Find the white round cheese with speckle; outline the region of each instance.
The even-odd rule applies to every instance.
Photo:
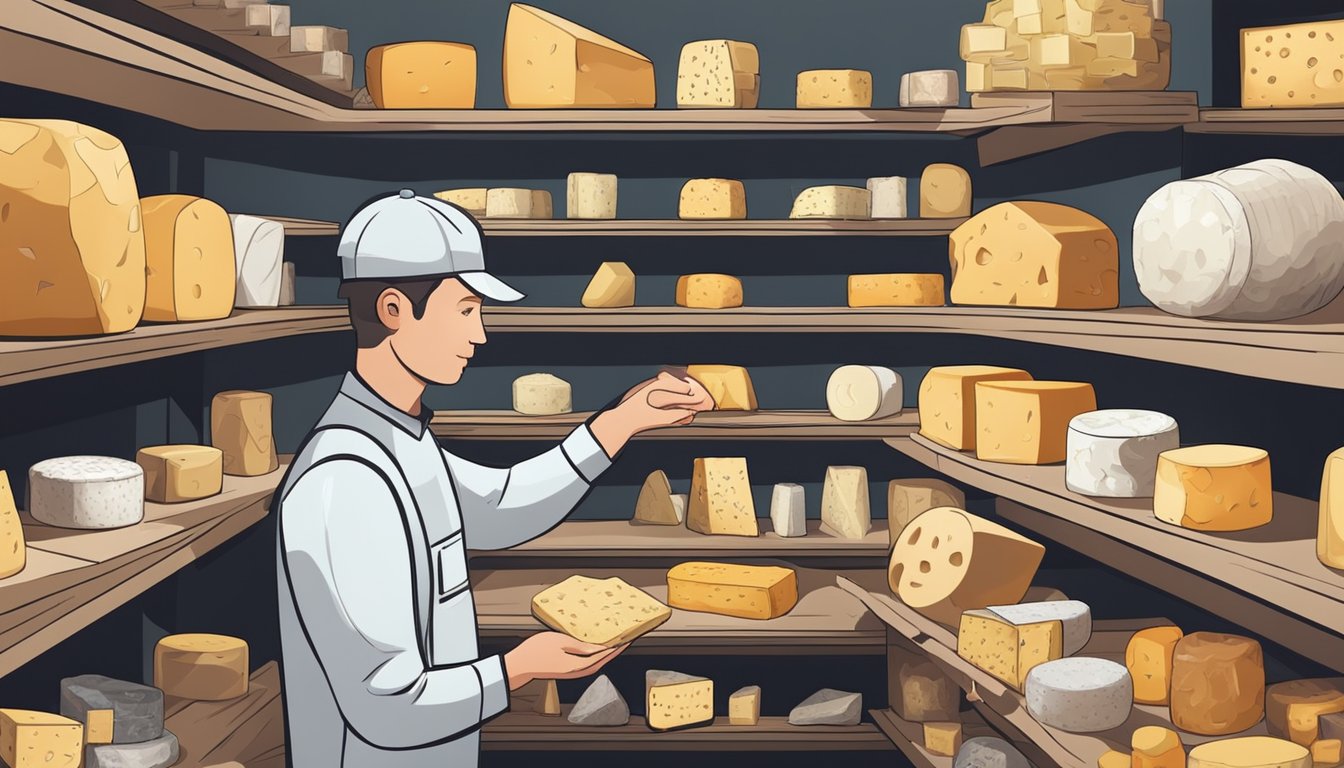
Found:
[[[1158,454],[1179,447],[1179,429],[1174,418],[1156,411],[1131,409],[1108,409],[1079,414],[1070,421],[1066,441],[1066,484],[1069,490],[1089,496],[1127,498],[1150,497],[1154,495]]]
[[[1108,660],[1085,657],[1074,657],[1047,662],[1034,667],[1028,674],[1024,688],[1028,712],[1042,724],[1075,733],[1088,733],[1108,730],[1122,725],[1129,717],[1133,708],[1133,681],[1125,666]]]
[[[113,457],[97,456],[70,456],[48,459],[34,464],[29,471],[28,505],[30,514],[38,521],[54,526],[81,529],[102,529],[122,527],[139,523],[143,518],[144,480],[143,471],[137,463]]]

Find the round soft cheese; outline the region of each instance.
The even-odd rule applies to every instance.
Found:
[[[1130,498],[1153,497],[1159,454],[1180,447],[1177,421],[1166,414],[1147,410],[1111,409],[1088,412],[1074,417],[1068,425],[1066,452],[1066,484],[1069,490],[1089,496]]]
[[[1286,740],[1263,736],[1254,736],[1213,741],[1193,747],[1188,754],[1188,768],[1311,768],[1313,761],[1308,748]]]
[[[1133,684],[1128,670],[1121,664],[1097,658],[1077,657],[1047,662],[1033,668],[1028,674],[1025,686],[1025,696],[1029,713],[1042,724],[1075,733],[1088,733],[1108,730],[1120,726],[1129,718],[1133,705]]]
[[[827,404],[831,414],[842,421],[857,422],[882,418],[901,413],[904,393],[902,377],[892,369],[879,366],[847,365],[836,369],[829,378],[826,391]]]
[[[520,413],[530,415],[552,415],[572,412],[572,391],[569,383],[551,374],[545,373],[524,375],[513,382],[513,409]]]
[[[34,464],[29,471],[29,511],[36,520],[53,526],[81,529],[107,529],[137,524],[143,519],[144,479],[142,468],[134,462],[107,456],[71,456],[48,459]]]

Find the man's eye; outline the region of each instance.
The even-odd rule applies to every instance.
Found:
[[[462,312],[462,316],[468,316],[474,311],[474,307],[466,307]]]

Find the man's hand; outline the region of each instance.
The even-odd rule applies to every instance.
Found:
[[[550,631],[532,635],[504,656],[504,662],[509,678],[509,690],[515,690],[535,679],[575,679],[595,674],[608,662],[623,651],[629,644],[609,647],[583,642],[563,633]]]
[[[715,402],[701,383],[690,377],[683,378],[666,371],[630,389],[616,407],[597,415],[591,425],[592,431],[607,455],[614,456],[632,436],[646,430],[690,423],[697,413],[713,409]]]

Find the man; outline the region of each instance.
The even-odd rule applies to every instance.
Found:
[[[342,232],[338,253],[358,349],[355,364],[332,404],[302,445],[277,493],[280,628],[290,755],[296,768],[390,768],[477,765],[481,724],[508,709],[509,692],[535,679],[569,679],[593,674],[623,649],[590,645],[556,632],[538,632],[504,655],[479,656],[475,610],[466,568],[466,549],[502,549],[529,540],[552,528],[573,510],[629,438],[640,431],[688,422],[713,402],[699,384],[666,373],[640,385],[574,431],[556,448],[508,469],[481,466],[442,450],[427,427],[432,413],[420,400],[427,384],[455,384],[485,335],[481,319],[482,298],[514,302],[523,296],[485,270],[482,233],[477,222],[456,206],[404,190],[359,209]]]

